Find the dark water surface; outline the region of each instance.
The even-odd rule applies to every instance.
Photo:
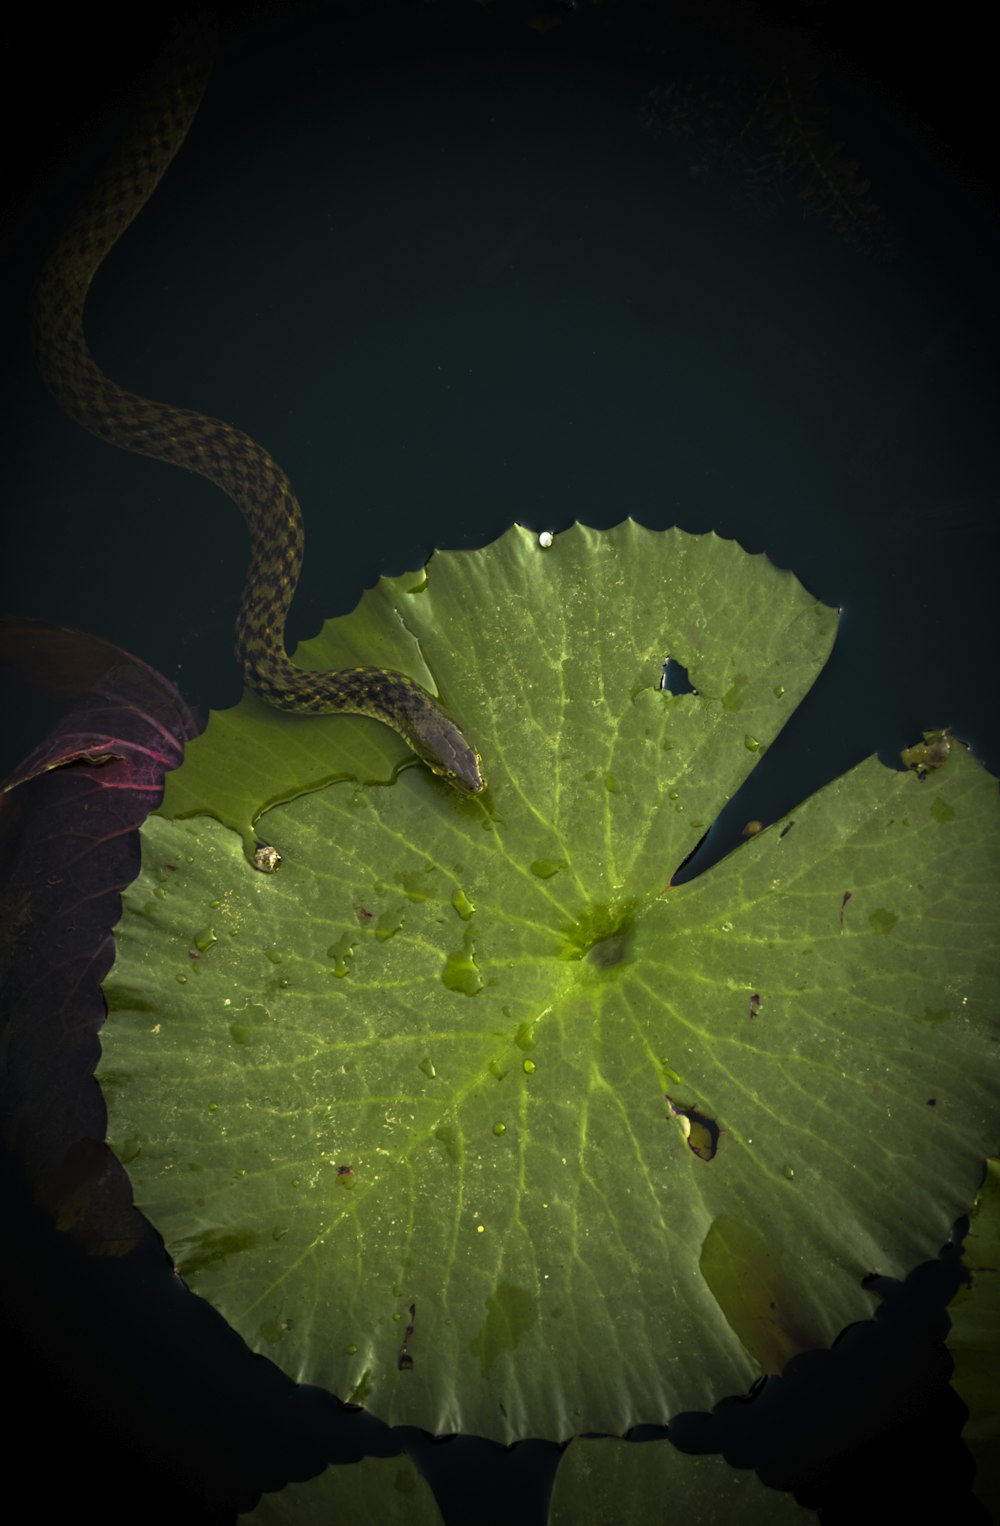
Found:
[[[775,817],[874,751],[889,760],[926,728],[948,725],[1000,774],[995,672],[998,484],[997,239],[985,69],[973,44],[947,35],[869,35],[865,6],[709,6],[404,3],[369,4],[264,8],[229,17],[204,105],[177,163],[102,271],[88,303],[88,338],[104,370],[131,389],[227,418],[266,445],[290,475],[306,514],[307,552],[289,643],[350,608],[379,575],[419,566],[434,547],[478,547],[519,521],[537,529],[614,524],[629,514],[652,528],[712,529],[792,570],[815,597],[844,609],[834,657],[791,723],[710,835],[691,872],[732,848],[746,819]],[[142,656],[204,712],[240,697],[230,638],[246,560],[243,524],[216,489],[182,472],[110,449],[61,415],[32,371],[25,298],[40,252],[125,121],[123,82],[141,77],[160,23],[151,11],[105,47],[111,27],[93,13],[60,35],[30,17],[9,41],[15,70],[32,69],[35,95],[7,139],[25,144],[23,166],[11,165],[2,311],[5,504],[0,610],[91,630]],[[241,1348],[169,1278],[136,1288],[121,1267],[85,1265],[35,1217],[11,1177],[8,1312],[28,1435],[45,1432],[60,1509],[94,1505],[106,1519],[227,1521],[261,1489],[317,1467],[322,1437],[346,1423],[317,1402],[294,1437],[273,1434],[284,1382],[258,1362],[248,1386]],[[942,1341],[952,1272],[928,1267],[886,1302],[884,1318],[842,1341],[815,1380],[671,1429],[679,1443],[766,1465],[832,1522],[906,1516],[901,1500],[979,1520]],[[556,1449],[406,1436],[451,1523],[542,1522]],[[0,774],[43,735],[49,711],[19,682],[4,679]],[[815,118],[815,163],[797,153],[789,105],[765,105],[784,69]],[[344,1448],[391,1452],[400,1442],[363,1415],[344,1432]]]

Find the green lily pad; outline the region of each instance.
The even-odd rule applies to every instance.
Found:
[[[576,1438],[571,1441],[562,1456],[554,1483],[548,1526],[604,1526],[611,1521],[636,1522],[682,1519],[686,1526],[715,1526],[722,1521],[747,1526],[809,1526],[817,1520],[815,1513],[798,1505],[793,1496],[765,1486],[753,1470],[735,1468],[716,1455],[683,1455],[666,1438],[638,1444],[614,1438]]]
[[[255,1508],[237,1518],[245,1526],[328,1526],[348,1519],[352,1526],[442,1526],[442,1517],[430,1488],[408,1457],[403,1455],[383,1458],[368,1457],[349,1465],[331,1465],[315,1478],[289,1484],[283,1489],[263,1496]]]
[[[836,619],[788,574],[718,538],[647,531],[629,521],[606,534],[575,526],[547,550],[517,528],[481,552],[436,555],[423,591],[375,595],[401,644],[378,658],[401,668],[411,644],[480,747],[491,788],[484,797],[462,797],[417,765],[379,789],[344,780],[270,810],[262,826],[285,860],[275,875],[254,872],[244,853],[245,825],[267,794],[273,754],[248,748],[229,774],[205,737],[183,808],[220,817],[151,818],[143,832],[143,869],[124,900],[99,1077],[109,1101],[111,1137],[183,1274],[249,1341],[297,1379],[324,1385],[392,1422],[496,1437],[611,1432],[710,1404],[872,1312],[864,1274],[900,1275],[938,1246],[973,1195],[1000,1088],[995,1057],[996,911],[1000,840],[995,783],[959,745],[922,777],[867,761],[692,882],[671,888],[670,878],[813,681],[831,647]],[[350,772],[364,727],[393,770],[394,736],[366,720],[340,719],[302,739],[302,785]],[[685,666],[697,693],[672,694],[657,687],[667,657]],[[331,653],[370,603],[319,638]]]

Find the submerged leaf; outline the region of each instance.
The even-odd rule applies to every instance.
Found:
[[[377,659],[403,668],[413,647],[482,750],[490,791],[464,798],[417,766],[386,790],[345,781],[301,796],[266,816],[284,867],[267,877],[249,867],[240,833],[269,788],[273,754],[245,747],[232,822],[152,819],[144,832],[143,871],[126,898],[101,1068],[117,1149],[127,1155],[138,1202],[160,1229],[184,1276],[293,1378],[324,1385],[392,1422],[499,1437],[612,1432],[712,1403],[871,1312],[865,1273],[898,1275],[937,1246],[972,1193],[998,1089],[992,1032],[998,837],[995,784],[959,746],[925,779],[869,760],[692,882],[671,888],[670,879],[814,680],[830,649],[837,620],[788,574],[716,537],[651,532],[627,521],[606,534],[575,526],[546,550],[519,528],[481,552],[436,555],[424,586],[391,579],[311,646],[309,662],[325,666],[377,618],[405,649],[384,644]],[[355,718],[295,728],[299,786],[361,770],[363,734],[393,770],[397,738]],[[183,800],[226,817],[226,756],[209,727]],[[668,658],[687,668],[694,693],[659,687]]]
[[[103,1144],[106,1122],[104,1100],[91,1082],[104,1007],[99,984],[114,958],[110,930],[121,914],[120,890],[135,877],[138,861],[138,826],[161,799],[164,770],[180,764],[185,744],[197,732],[197,720],[175,688],[145,663],[100,638],[24,619],[0,621],[0,658],[18,662],[68,706],[65,716],[0,786],[0,1137],[31,1183],[36,1201],[92,1252],[115,1256],[156,1240],[132,1205],[126,1175]]]
[[[947,1344],[955,1363],[952,1384],[970,1411],[962,1436],[976,1463],[976,1473],[973,1488],[977,1497],[996,1520],[1000,1506],[1000,1378],[1000,1175],[1000,1159],[988,1159],[986,1176],[972,1212],[964,1259],[971,1282],[960,1290],[950,1306],[952,1328]]]
[[[683,1454],[665,1438],[637,1444],[615,1438],[577,1438],[571,1441],[562,1456],[554,1484],[548,1526],[603,1526],[610,1521],[637,1522],[675,1518],[690,1526],[715,1526],[722,1521],[744,1526],[809,1526],[819,1518],[799,1505],[792,1496],[765,1485],[751,1469],[732,1467],[720,1456]]]
[[[368,1457],[348,1466],[329,1465],[323,1473],[304,1482],[291,1482],[281,1490],[264,1495],[253,1510],[238,1517],[243,1526],[304,1526],[348,1520],[355,1526],[391,1526],[405,1522],[407,1526],[442,1526],[442,1518],[430,1487],[407,1456],[402,1455],[391,1457]]]

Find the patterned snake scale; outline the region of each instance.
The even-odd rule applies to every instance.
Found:
[[[338,712],[366,714],[393,728],[428,767],[464,793],[476,794],[485,788],[478,755],[456,722],[426,690],[402,673],[370,666],[312,673],[294,665],[284,651],[284,628],[303,560],[303,515],[285,473],[260,444],[221,420],[138,396],[116,385],[97,367],[84,337],[83,312],[87,293],[101,262],[148,200],[182,143],[197,112],[210,71],[214,40],[211,24],[200,22],[187,25],[163,52],[133,127],[58,237],[43,267],[36,293],[33,317],[36,363],[59,406],[94,435],[120,448],[180,466],[210,480],[230,496],[241,510],[250,535],[251,557],[236,626],[236,653],[248,689],[278,709],[311,714]]]

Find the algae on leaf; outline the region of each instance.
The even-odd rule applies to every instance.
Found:
[[[109,1100],[112,1137],[182,1273],[248,1340],[297,1379],[324,1385],[391,1422],[498,1437],[612,1432],[712,1403],[871,1312],[865,1274],[899,1275],[936,1248],[974,1193],[998,1087],[992,994],[1000,837],[995,784],[959,745],[925,778],[866,762],[689,884],[670,888],[671,877],[816,678],[833,642],[836,618],[787,573],[717,537],[648,531],[629,521],[606,533],[575,526],[547,549],[517,527],[481,552],[436,554],[426,577],[388,580],[309,646],[309,665],[337,666],[375,621],[385,633],[378,660],[406,669],[413,653],[480,746],[490,787],[485,797],[462,797],[418,766],[401,768],[392,787],[364,787],[346,776],[391,778],[401,761],[399,739],[361,717],[294,727],[299,797],[267,813],[265,831],[285,857],[277,875],[256,874],[243,851],[249,821],[266,800],[295,793],[291,773],[274,790],[273,751],[249,745],[228,769],[229,726],[211,724],[179,772],[173,805],[186,819],[152,818],[143,833],[143,871],[125,898],[99,1077]],[[693,694],[658,687],[668,658],[687,669]]]

